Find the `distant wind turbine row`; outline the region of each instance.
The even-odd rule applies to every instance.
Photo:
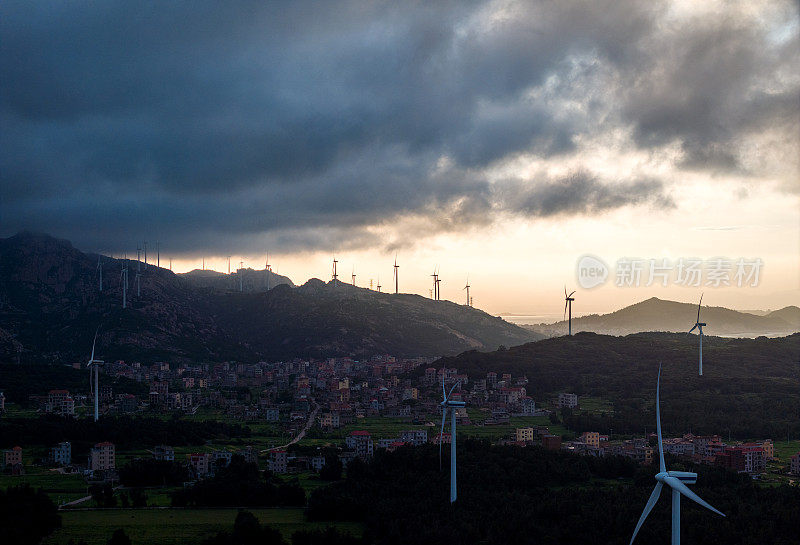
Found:
[[[439,270],[438,265],[434,268],[433,274],[429,275],[433,278],[433,287],[429,290],[431,298],[437,301],[441,301],[441,292],[440,287],[442,280],[439,275]],[[395,256],[393,267],[393,279],[395,286],[395,294],[399,294],[399,266],[397,262],[397,256]],[[334,254],[332,261],[331,278],[335,286],[339,278],[337,266],[339,262]],[[465,306],[472,306],[473,299],[470,295],[470,291],[469,276],[467,276],[467,282],[463,290],[466,290],[466,299]],[[355,287],[357,274],[355,272],[355,267],[353,266],[351,274],[351,285]],[[378,275],[377,291],[381,292],[382,286],[380,283],[380,278]],[[370,289],[372,289],[373,282],[370,278]]]

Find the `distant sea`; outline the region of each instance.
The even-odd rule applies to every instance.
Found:
[[[510,314],[500,314],[500,317],[509,322],[521,325],[534,325],[544,323],[554,323],[563,320],[563,314],[538,314],[532,315]]]

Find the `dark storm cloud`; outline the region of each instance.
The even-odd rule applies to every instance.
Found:
[[[490,182],[489,169],[522,153],[551,161],[582,153],[577,142],[584,136],[602,140],[605,131],[632,126],[636,145],[647,148],[678,142],[685,151],[678,168],[742,169],[732,144],[742,131],[762,130],[782,116],[797,116],[796,87],[769,79],[796,63],[796,26],[788,39],[772,45],[766,29],[742,16],[663,31],[668,6],[650,2],[464,3],[262,2],[42,3],[6,1],[0,8],[0,233],[26,228],[48,231],[86,245],[109,249],[138,236],[169,238],[177,249],[217,248],[265,234],[289,247],[330,248],[332,236],[345,237],[358,246],[377,243],[365,228],[407,217],[422,217],[433,232],[486,224],[502,213],[535,217],[562,214],[592,214],[630,205],[671,206],[666,186],[653,180],[605,180],[586,164],[569,177]]]

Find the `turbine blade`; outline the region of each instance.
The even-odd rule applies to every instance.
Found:
[[[632,544],[637,534],[643,523],[659,499],[660,493],[663,486],[662,482],[657,482],[648,500],[637,524],[629,545]]]
[[[442,378],[442,382],[443,400],[445,401],[447,400],[447,396],[445,388],[445,376],[444,367],[443,369]]]
[[[95,349],[96,341],[99,330],[99,325],[94,336],[94,337],[92,350],[90,362],[95,360],[94,359]]]
[[[659,464],[660,472],[664,472],[666,471],[664,458],[660,417],[660,386],[661,364],[660,362],[657,383],[656,401],[657,423],[657,430],[659,453]]]
[[[442,422],[439,439],[439,458],[440,472],[442,468],[442,441],[444,428],[446,419],[447,407],[443,405],[442,413],[443,411],[442,418]]]
[[[697,321],[699,324],[700,309],[702,302],[703,295],[701,292],[701,296],[700,301],[698,305],[697,317]]]
[[[568,301],[565,301],[564,317],[564,321],[566,319],[566,315],[568,303]]]
[[[690,333],[693,331],[698,327],[696,323],[694,326],[694,327],[689,330],[689,334]]]
[[[447,393],[446,400],[449,400],[450,396],[455,388],[461,383],[461,380],[459,380],[453,386],[448,394]]]
[[[568,297],[572,297],[576,291],[574,291],[572,292],[568,295]]]
[[[692,491],[681,481],[675,477],[666,477],[665,480],[671,487],[683,495],[702,506],[724,517],[726,516],[721,512],[709,504]]]

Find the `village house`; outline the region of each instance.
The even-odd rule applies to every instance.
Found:
[[[60,442],[57,446],[51,447],[49,455],[49,461],[53,464],[59,466],[67,466],[71,465],[71,442]]]
[[[115,447],[113,443],[107,442],[97,443],[90,451],[89,460],[89,469],[92,471],[105,471],[115,469]]]

